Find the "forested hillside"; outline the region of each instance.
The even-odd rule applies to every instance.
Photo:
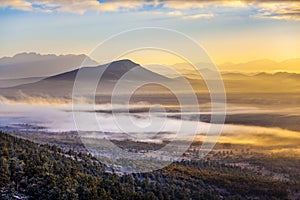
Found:
[[[41,145],[0,132],[0,152],[1,156],[0,161],[0,185],[1,199],[87,199],[89,200],[96,199],[187,199],[252,199],[256,198],[263,199],[288,199],[288,191],[286,183],[243,170],[238,167],[227,166],[219,163],[208,160],[188,162],[178,162],[164,169],[150,173],[138,174],[132,174],[121,176],[105,172],[105,166],[100,163],[90,155],[71,151],[65,152],[56,146]]]

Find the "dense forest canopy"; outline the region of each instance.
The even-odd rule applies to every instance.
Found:
[[[263,176],[245,172],[240,167],[227,166],[223,164],[209,160],[193,161],[183,161],[172,164],[166,168],[149,173],[131,174],[120,176],[116,174],[105,172],[105,166],[92,156],[84,153],[77,153],[71,150],[66,152],[56,146],[44,145],[40,145],[23,139],[17,138],[1,132],[0,135],[1,146],[0,173],[0,183],[2,199],[22,198],[27,199],[116,199],[218,199],[222,198],[231,199],[257,198],[264,199],[285,199],[289,196],[286,182],[271,179]]]

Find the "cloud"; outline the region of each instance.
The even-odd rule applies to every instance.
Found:
[[[32,10],[32,6],[31,3],[23,0],[2,0],[0,3],[0,7],[10,7],[17,10],[30,11]]]
[[[89,10],[100,11],[112,11],[129,10],[136,9],[142,7],[142,2],[138,1],[124,1],[120,2],[116,1],[100,3],[99,1],[95,0],[84,0],[86,1],[78,0],[11,0],[2,0],[0,3],[0,7],[13,9],[18,10],[30,11],[47,12],[61,12],[74,13],[83,14]]]
[[[195,9],[204,8],[208,6],[215,6],[215,5],[219,6],[238,7],[243,7],[247,6],[247,3],[243,1],[228,1],[230,0],[224,1],[219,0],[201,1],[183,1],[185,2],[179,1],[174,1],[168,0],[170,1],[161,1],[164,2],[164,6],[165,8],[186,10],[191,9]]]
[[[98,1],[94,0],[87,0],[83,1],[77,0],[69,1],[71,0],[64,0],[58,1],[52,0],[37,0],[33,1],[33,6],[34,4],[39,5],[42,1],[42,5],[49,8],[54,11],[63,12],[73,12],[82,14],[91,9],[98,9],[100,8],[100,4]]]
[[[206,19],[214,17],[214,14],[208,13],[209,14],[204,13],[206,14],[198,14],[186,16],[182,17],[185,19],[193,19],[206,18]]]
[[[89,10],[104,12],[135,11],[143,11],[150,12],[161,11],[166,14],[172,16],[180,16],[184,19],[212,18],[215,14],[207,11],[212,7],[249,8],[254,8],[256,12],[252,15],[259,18],[264,18],[292,20],[300,20],[300,1],[267,0],[262,1],[252,0],[237,1],[221,0],[199,1],[192,1],[156,0],[151,1],[147,0],[142,0],[130,1],[126,0],[122,1],[118,0],[112,1],[84,0],[86,1],[78,0],[1,0],[0,7],[26,11],[49,12],[66,12],[83,14]]]
[[[206,13],[194,14],[190,14],[185,12],[177,11],[170,11],[172,12],[168,12],[167,15],[177,17],[179,17],[183,19],[195,19],[206,18],[206,19],[214,17],[214,14],[210,13]]]
[[[48,95],[40,96],[30,96],[24,93],[20,92],[19,91],[18,95],[12,98],[8,98],[0,95],[0,105],[3,104],[24,104],[43,105],[67,105],[72,103],[71,99],[62,98],[58,98],[52,97]]]
[[[210,1],[188,1],[184,2],[176,1],[163,1],[165,8],[183,11],[199,9],[205,10],[209,7],[219,7],[242,8],[248,8],[246,7],[256,8],[256,13],[252,16],[259,18],[265,18],[276,19],[283,20],[281,19],[290,20],[300,20],[300,1],[267,0],[263,1],[252,0],[236,1],[212,0]],[[185,17],[185,19],[206,18],[210,18],[214,16],[213,14],[196,14],[189,16]],[[176,10],[172,12],[177,12]]]
[[[184,14],[180,11],[173,11],[166,13],[171,16],[181,16]]]
[[[258,13],[259,14],[254,15],[255,17],[266,18],[278,19],[291,20],[300,20],[300,2],[288,2],[282,3],[284,2],[279,3],[273,2],[270,2],[266,3],[262,3],[259,5],[260,9]]]

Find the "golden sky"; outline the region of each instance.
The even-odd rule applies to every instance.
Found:
[[[102,42],[114,35],[127,30],[143,27],[155,27],[166,28],[178,31],[193,39],[204,48],[213,61],[220,67],[229,62],[237,64],[255,60],[270,60],[278,62],[294,58],[300,58],[300,1],[277,1],[273,0],[261,1],[250,0],[238,1],[222,1],[218,0],[206,1],[120,1],[75,0],[71,1],[64,0],[60,1],[56,0],[1,0],[0,5],[0,44],[0,57],[14,55],[21,52],[35,52],[45,54],[89,54]],[[182,62],[182,59],[163,53],[150,53],[146,51],[129,55],[137,62],[144,64],[155,60],[161,64],[171,65]],[[127,45],[129,41],[124,41],[118,45]],[[100,56],[98,62],[107,62]]]

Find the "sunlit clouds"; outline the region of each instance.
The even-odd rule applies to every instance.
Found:
[[[108,1],[88,0],[84,1],[78,0],[2,0],[0,3],[0,7],[11,9],[27,11],[46,12],[66,12],[83,14],[89,11],[110,12],[130,11],[151,12],[163,11],[167,14],[181,16],[185,19],[212,18],[214,15],[212,7],[221,7],[244,8],[252,9],[256,12],[252,13],[254,17],[259,17],[276,19],[299,20],[300,12],[299,10],[300,6],[298,1],[245,1],[223,1],[219,0],[207,1],[151,1]]]
[[[0,6],[6,8],[6,7],[10,7],[10,8],[19,10],[30,11],[32,10],[32,5],[31,3],[27,1],[17,0],[3,0],[0,2]]]
[[[260,5],[260,9],[256,17],[270,18],[275,19],[294,20],[300,20],[300,6],[299,2],[295,1],[296,2],[290,2],[284,1],[286,2],[281,2],[261,3]]]

